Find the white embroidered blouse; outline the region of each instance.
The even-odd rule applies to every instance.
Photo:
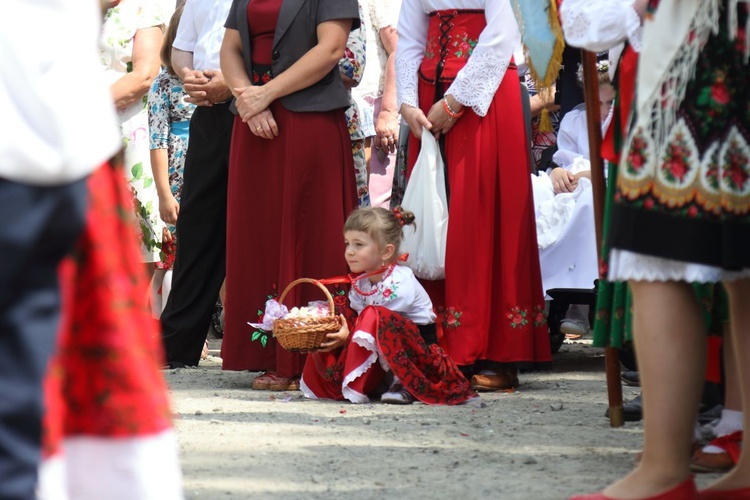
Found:
[[[627,39],[636,51],[640,51],[642,29],[640,19],[633,7],[635,0],[565,0],[560,9],[560,16],[565,36],[566,42],[573,46],[599,52],[613,48]]]
[[[429,13],[437,10],[464,9],[481,9],[485,11],[487,25],[480,35],[478,42],[467,62],[445,93],[451,95],[462,104],[472,108],[479,116],[485,116],[507,69],[514,52],[520,43],[520,32],[510,2],[506,0],[408,0],[403,2],[399,18],[398,29],[399,36],[396,57],[396,70],[398,105],[406,104],[418,107],[418,80],[417,72],[424,54],[429,23]]]
[[[366,293],[378,289],[371,295],[363,295],[359,293],[352,287],[349,293],[349,298],[352,309],[359,314],[366,307],[372,305],[384,306],[390,310],[398,313],[419,325],[424,325],[434,323],[436,318],[431,301],[426,291],[418,281],[410,268],[402,265],[396,265],[390,276],[374,284],[368,279],[362,279],[356,283],[358,289]]]

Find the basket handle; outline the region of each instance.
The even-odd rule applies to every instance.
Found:
[[[286,296],[291,289],[295,286],[302,283],[308,283],[313,284],[319,287],[324,293],[328,302],[329,307],[331,316],[335,316],[335,305],[332,297],[328,289],[322,284],[318,280],[307,278],[300,278],[290,283],[284,290],[277,301],[282,305]]]

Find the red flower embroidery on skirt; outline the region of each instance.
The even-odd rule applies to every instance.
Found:
[[[507,315],[508,320],[510,321],[510,325],[514,328],[524,327],[528,325],[527,314],[528,316],[528,311],[519,307],[513,307]]]
[[[729,92],[726,86],[723,81],[718,81],[712,85],[711,90],[711,96],[714,101],[720,105],[726,105],[729,101],[730,97]]]
[[[439,321],[441,322],[444,328],[454,329],[462,325],[461,324],[460,319],[463,313],[452,306],[445,308],[439,307],[437,312],[438,312]]]
[[[537,327],[544,326],[546,323],[546,317],[544,313],[544,307],[539,305],[538,306],[534,306],[533,311],[534,315],[533,318],[534,322],[534,326]]]

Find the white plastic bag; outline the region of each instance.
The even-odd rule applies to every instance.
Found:
[[[445,278],[445,258],[448,223],[448,206],[445,186],[444,167],[437,140],[428,130],[423,128],[420,153],[408,181],[401,206],[415,215],[416,228],[412,225],[404,226],[404,238],[401,250],[409,254],[407,264],[418,278],[434,280]]]

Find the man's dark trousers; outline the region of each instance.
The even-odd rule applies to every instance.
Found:
[[[62,186],[44,187],[26,185],[0,179],[0,500],[34,500],[38,468],[41,455],[41,426],[43,410],[42,382],[49,359],[55,347],[60,313],[58,270],[60,261],[73,247],[81,233],[85,221],[86,180]]]
[[[217,297],[225,275],[226,253],[226,220],[228,161],[234,115],[230,112],[228,103],[214,105],[210,107],[199,106],[191,117],[189,143],[184,170],[184,179],[177,226],[177,248],[171,292],[161,317],[163,340],[168,364],[172,366],[197,366],[206,337]]]

